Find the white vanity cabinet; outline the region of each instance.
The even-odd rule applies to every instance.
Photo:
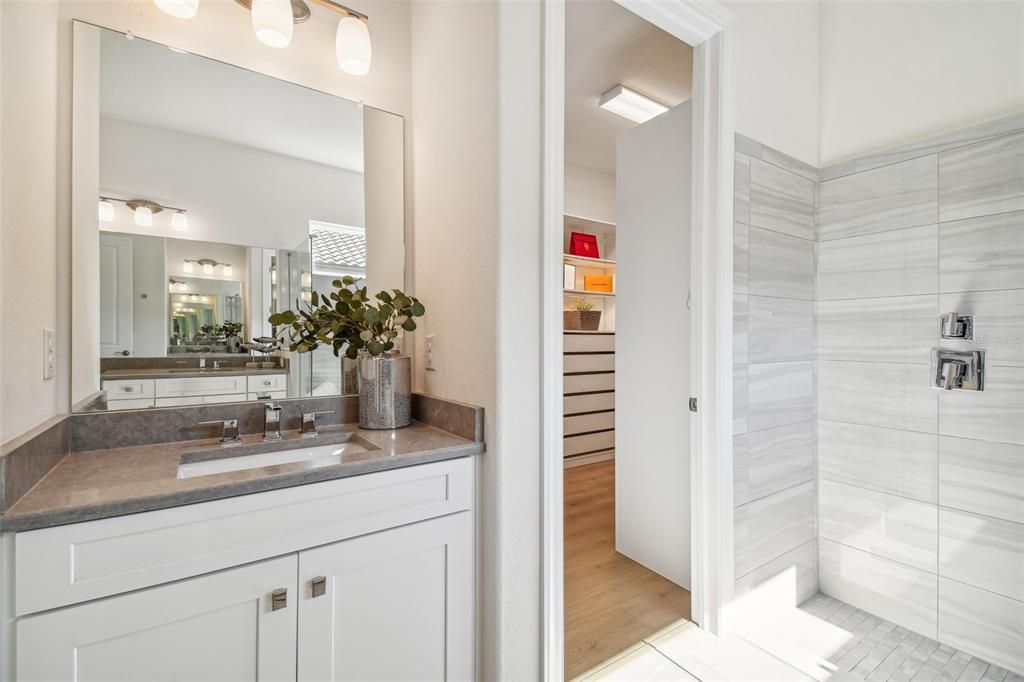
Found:
[[[107,405],[109,410],[130,409],[238,402],[261,399],[277,399],[287,397],[287,374],[262,374],[256,375],[184,377],[136,380],[103,380],[102,387],[107,393]]]
[[[473,678],[473,575],[472,460],[463,458],[203,503],[15,534],[14,571],[16,681],[67,680],[466,680]]]

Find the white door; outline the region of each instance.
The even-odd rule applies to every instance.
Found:
[[[298,678],[304,682],[316,680],[471,680],[473,660],[472,607],[473,584],[472,561],[472,520],[467,511],[299,553],[299,586],[302,596],[299,612]]]
[[[132,274],[133,262],[131,237],[108,233],[101,233],[99,250],[100,258],[100,351],[102,356],[123,355],[125,350],[130,354],[133,350],[133,287]]]
[[[615,399],[616,548],[620,552],[689,590],[690,586],[690,414],[687,407],[690,394],[690,313],[686,304],[690,281],[691,104],[685,103],[620,135],[617,146],[616,199],[617,237]]]
[[[296,680],[296,578],[297,556],[293,555],[20,619],[17,625],[17,679],[21,682],[45,681],[104,682],[174,681],[241,681]],[[273,591],[287,588],[286,603],[274,610]]]

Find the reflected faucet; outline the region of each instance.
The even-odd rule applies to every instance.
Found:
[[[274,441],[281,440],[280,425],[281,405],[269,402],[265,404],[265,416],[264,441]]]

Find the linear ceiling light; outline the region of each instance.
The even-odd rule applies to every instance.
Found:
[[[667,111],[668,107],[620,84],[602,94],[598,105],[605,110],[638,123],[643,123]]]

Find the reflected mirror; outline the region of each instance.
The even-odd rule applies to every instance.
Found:
[[[354,393],[354,370],[328,348],[300,355],[281,347],[267,317],[311,298],[311,291],[330,291],[333,279],[350,274],[374,290],[404,287],[403,118],[344,99],[114,31],[75,22],[73,177],[73,402],[77,411],[128,409]]]

